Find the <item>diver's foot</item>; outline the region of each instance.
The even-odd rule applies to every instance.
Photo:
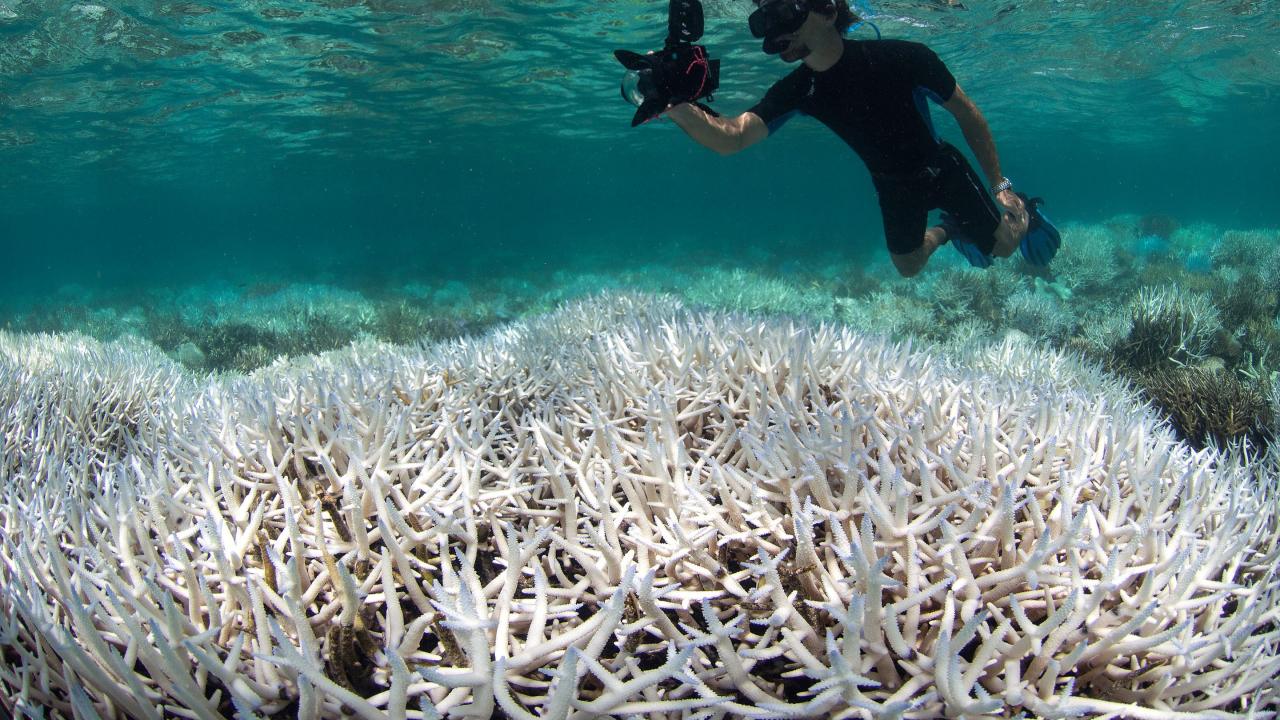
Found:
[[[948,238],[946,230],[941,226],[935,226],[929,228],[925,231],[924,244],[930,255],[940,247],[948,242]]]
[[[993,260],[991,256],[984,252],[970,239],[960,232],[959,226],[953,218],[944,212],[941,217],[942,224],[936,229],[940,229],[946,239],[967,261],[971,266],[979,268],[987,268],[992,264]]]
[[[1020,233],[1009,212],[1005,214],[995,232],[996,242],[992,249],[991,255],[1002,258],[1009,257],[1017,250],[1025,234],[1025,228]]]

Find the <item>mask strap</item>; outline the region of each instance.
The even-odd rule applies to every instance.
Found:
[[[875,13],[869,3],[858,0],[850,0],[852,5],[858,10],[860,19],[846,30],[846,35],[851,35],[856,29],[865,24],[869,26],[875,31],[877,40],[881,39],[881,31],[875,23],[865,18]]]

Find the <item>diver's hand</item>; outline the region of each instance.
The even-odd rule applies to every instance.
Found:
[[[1005,211],[995,234],[996,242],[992,252],[995,257],[1009,257],[1018,247],[1026,233],[1028,224],[1028,212],[1021,198],[1011,189],[1005,189],[996,196],[996,200],[1004,207]]]

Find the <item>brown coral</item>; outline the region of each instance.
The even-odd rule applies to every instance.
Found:
[[[1202,449],[1208,442],[1222,447],[1244,439],[1257,449],[1270,439],[1273,415],[1269,400],[1269,386],[1266,380],[1245,383],[1236,373],[1219,368],[1182,367],[1171,369],[1154,371],[1140,377],[1139,382],[1148,396],[1168,417],[1173,427],[1189,443]]]

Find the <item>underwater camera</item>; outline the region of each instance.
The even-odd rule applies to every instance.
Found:
[[[703,34],[703,10],[699,0],[669,0],[668,34],[662,50],[643,54],[621,49],[615,51],[615,57],[627,70],[620,85],[623,98],[638,107],[631,124],[634,127],[659,115],[672,104],[695,101],[704,97],[709,99],[718,86],[720,61],[708,57],[704,46],[694,44]]]

